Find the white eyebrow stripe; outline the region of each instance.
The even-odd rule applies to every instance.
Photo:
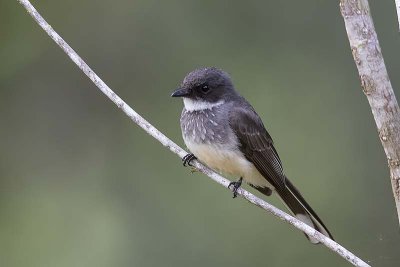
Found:
[[[215,107],[219,106],[225,103],[225,101],[223,100],[217,101],[219,102],[212,103],[200,100],[195,100],[188,98],[184,97],[183,99],[184,105],[186,110],[190,112],[192,111],[196,111],[209,109],[210,110]]]

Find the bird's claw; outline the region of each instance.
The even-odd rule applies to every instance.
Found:
[[[233,190],[232,188],[233,194],[233,198],[236,198],[238,194],[238,190],[241,186],[243,178],[241,177],[238,181],[230,182],[228,186],[229,190],[230,189],[232,185],[233,186]]]
[[[194,156],[195,155],[190,153],[186,155],[182,158],[183,164],[184,167],[189,166],[193,167],[193,165],[191,165],[191,161],[195,159],[198,159]]]

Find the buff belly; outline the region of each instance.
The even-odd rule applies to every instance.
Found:
[[[185,140],[185,142],[188,148],[198,159],[209,167],[221,173],[231,175],[237,178],[242,177],[246,182],[258,187],[269,187],[273,189],[267,181],[258,171],[252,163],[247,160],[239,149],[231,148],[223,145],[199,144]]]

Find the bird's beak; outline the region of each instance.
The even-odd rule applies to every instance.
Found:
[[[184,97],[189,95],[190,93],[190,91],[188,89],[184,88],[180,88],[176,89],[172,94],[171,97]]]

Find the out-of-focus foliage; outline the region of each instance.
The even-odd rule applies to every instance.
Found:
[[[297,231],[241,199],[232,200],[231,193],[200,174],[193,174],[181,166],[180,160],[137,127],[95,88],[92,84],[33,21],[16,1],[0,0],[0,267],[39,266],[230,266],[348,266],[346,262],[322,246],[313,246]],[[46,19],[116,92],[136,110],[176,142],[183,144],[178,126],[182,102],[168,97],[186,73],[199,66],[217,66],[230,72],[238,90],[254,105],[273,137],[287,173],[325,222],[338,241],[375,266],[400,266],[400,238],[386,161],[369,107],[360,87],[337,1],[179,1],[131,0],[113,1],[95,0],[71,1],[36,1],[32,2]],[[385,60],[395,89],[400,85],[399,36],[394,1],[370,1]],[[267,200],[284,208],[274,196]]]

